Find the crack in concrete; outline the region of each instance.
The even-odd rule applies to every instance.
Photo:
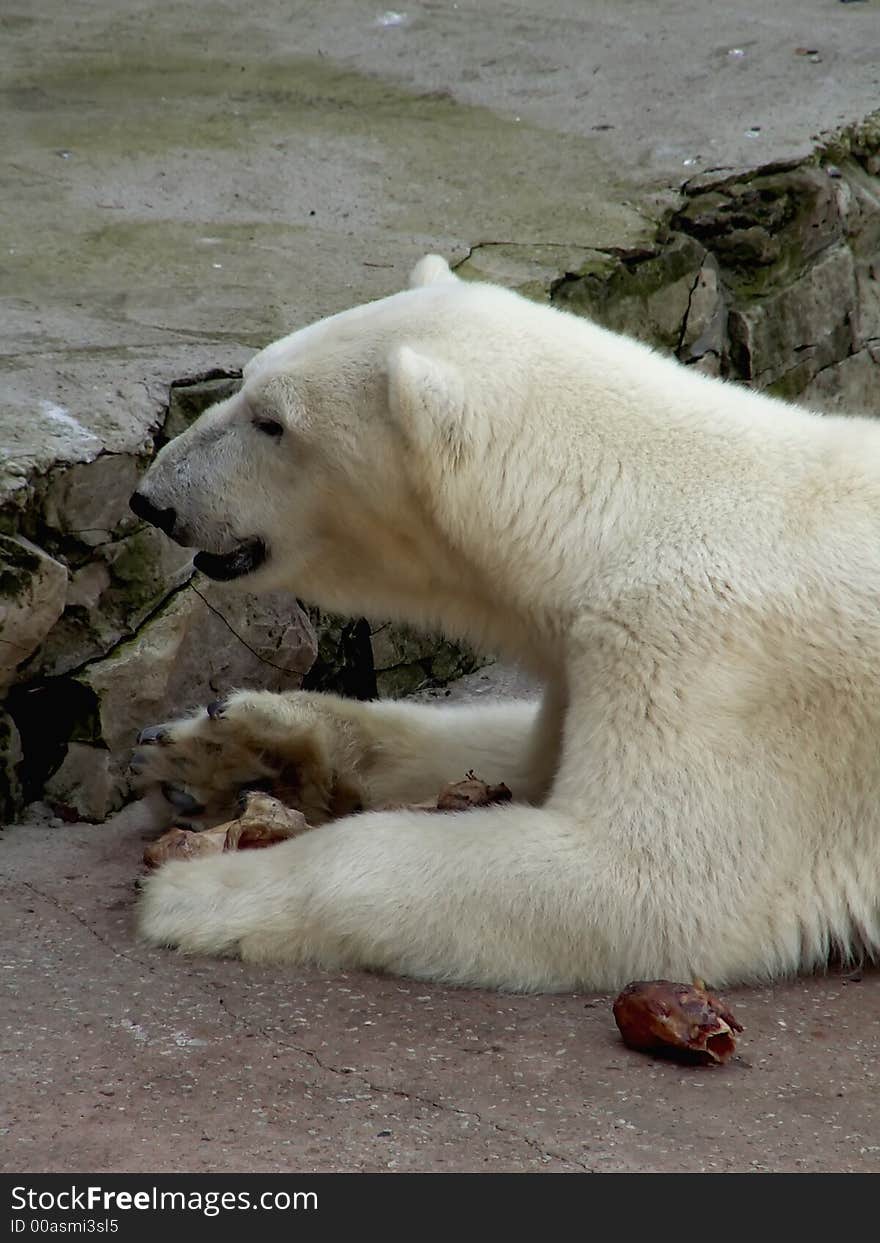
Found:
[[[545,1160],[556,1160],[575,1167],[587,1173],[595,1173],[593,1169],[574,1157],[547,1149],[536,1140],[512,1127],[506,1127],[475,1112],[413,1092],[387,1085],[375,1083],[361,1070],[336,1067],[323,1060],[316,1050],[281,1039],[263,1026],[257,1025],[256,1030],[260,1035],[275,1045],[296,1052],[309,1058],[322,1070],[349,1080],[353,1078],[363,1084],[369,1091],[380,1095],[396,1097],[411,1103],[415,1102],[437,1110],[476,1120],[479,1126],[488,1126],[500,1135],[512,1137],[527,1145]],[[254,1026],[233,1012],[222,998],[218,998],[221,1009],[241,1027],[250,1028]]]
[[[576,1167],[587,1173],[596,1172],[575,1157],[554,1151],[512,1127],[506,1127],[475,1112],[425,1096],[388,1085],[374,1083],[363,1071],[334,1066],[323,1060],[316,1050],[280,1038],[263,1025],[254,1025],[232,1011],[223,998],[217,998],[220,1007],[238,1026],[247,1030],[254,1030],[271,1043],[310,1058],[320,1070],[348,1080],[354,1078],[375,1094],[395,1097],[427,1106],[441,1112],[453,1113],[461,1117],[472,1118],[481,1126],[488,1126],[500,1135],[509,1136],[522,1142],[546,1160],[557,1160]],[[121,958],[153,974],[157,973],[158,967],[149,961],[135,957],[121,950],[73,910],[29,881],[23,881],[21,886],[78,923],[117,958]]]
[[[77,922],[116,957],[121,958],[142,968],[153,974],[157,971],[156,966],[148,961],[137,958],[121,950],[75,911],[65,905],[52,895],[40,889],[31,882],[24,880],[20,884],[38,898],[53,906],[64,915],[69,917]]]
[[[594,1169],[572,1155],[550,1149],[528,1135],[516,1129],[485,1118],[479,1113],[411,1091],[375,1082],[361,1070],[338,1067],[324,1061],[316,1050],[281,1038],[262,1025],[249,1022],[231,1010],[223,998],[217,998],[221,1010],[240,1028],[256,1032],[271,1043],[309,1058],[321,1070],[349,1081],[357,1081],[371,1093],[381,1096],[394,1097],[431,1108],[440,1113],[449,1113],[474,1120],[480,1127],[487,1127],[501,1136],[511,1138],[524,1144],[545,1161],[555,1160],[576,1168],[586,1173],[595,1173]],[[23,887],[78,923],[116,958],[121,958],[152,974],[158,973],[158,967],[147,960],[135,957],[121,950],[73,910],[29,881],[21,881]],[[204,982],[198,981],[208,997],[212,995],[204,986]]]
[[[584,244],[570,242],[566,243],[554,241],[542,241],[523,239],[486,239],[474,243],[469,247],[466,255],[451,265],[453,270],[461,266],[471,258],[475,252],[481,249],[499,246],[509,246],[532,249],[540,247],[551,249],[595,251],[603,253],[612,253],[608,248],[600,248]]]

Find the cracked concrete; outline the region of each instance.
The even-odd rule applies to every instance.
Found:
[[[726,994],[746,1029],[736,1058],[725,1068],[692,1069],[627,1052],[618,1039],[608,997],[507,995],[439,988],[409,980],[351,973],[336,975],[188,958],[139,946],[131,936],[133,881],[147,828],[143,808],[135,805],[104,826],[25,824],[5,831],[0,937],[4,946],[0,985],[0,1053],[4,1068],[0,1161],[5,1171],[403,1171],[880,1170],[880,975],[832,971],[825,977]],[[477,674],[470,684],[491,687],[491,674]]]
[[[118,1172],[453,1171],[877,1171],[880,1167],[880,973],[830,970],[827,976],[726,993],[745,1029],[736,1058],[724,1068],[685,1068],[626,1051],[613,1025],[610,996],[518,996],[440,988],[415,981],[357,973],[335,975],[185,957],[140,946],[132,937],[133,882],[151,821],[144,805],[134,805],[103,826],[61,825],[43,816],[6,830],[2,842],[5,870],[0,909],[0,1050],[5,1078],[0,1130],[0,1165],[10,1171]],[[531,684],[513,672],[492,668],[422,698],[527,694]]]

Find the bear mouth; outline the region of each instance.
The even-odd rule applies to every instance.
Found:
[[[264,541],[258,536],[243,542],[230,552],[223,554],[218,554],[200,551],[195,555],[193,563],[197,569],[213,580],[218,581],[230,581],[251,574],[265,562],[268,556],[268,550]]]

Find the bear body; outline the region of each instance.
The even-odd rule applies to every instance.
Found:
[[[181,780],[197,805],[221,804],[252,777],[285,781],[322,827],[271,850],[163,866],[147,883],[139,918],[150,941],[253,959],[381,969],[441,981],[516,989],[612,989],[634,978],[759,980],[825,965],[830,953],[873,958],[880,946],[880,426],[866,419],[821,416],[693,372],[633,341],[493,286],[461,283],[433,256],[415,269],[413,289],[317,323],[270,346],[249,363],[241,393],[214,408],[161,452],[139,488],[141,510],[180,542],[201,549],[195,563],[218,578],[239,578],[251,590],[284,587],[330,610],[394,618],[461,638],[527,666],[546,686],[542,702],[463,706],[349,703],[331,696],[236,692],[221,709],[153,731],[145,763],[150,780]],[[513,789],[514,803],[443,816],[384,807],[428,798],[470,768]]]

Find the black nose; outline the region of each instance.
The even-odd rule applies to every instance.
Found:
[[[161,509],[157,508],[144,496],[136,491],[130,499],[130,507],[137,516],[157,527],[168,535],[172,534],[176,521],[176,510],[172,507]]]

